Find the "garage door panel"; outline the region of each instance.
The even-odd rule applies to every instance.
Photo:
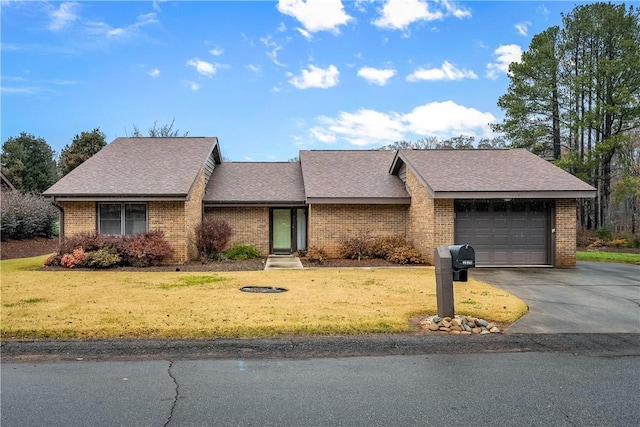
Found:
[[[510,246],[510,237],[508,234],[504,234],[500,233],[502,234],[495,234],[493,240],[493,246],[496,247],[506,247]]]
[[[545,249],[544,251],[540,250],[541,251],[536,251],[530,252],[528,265],[529,264],[534,265],[543,265],[547,263],[547,252]]]
[[[531,229],[542,230],[546,230],[547,226],[547,220],[546,215],[544,218],[540,218],[539,216],[535,217],[529,217],[529,228]],[[540,215],[540,212],[536,212],[536,214]]]
[[[470,237],[468,241],[463,239],[464,240],[457,240],[457,243],[460,244],[469,243],[472,247],[473,245],[470,241],[474,241],[476,245],[482,247],[487,246],[491,246],[493,243],[493,238],[494,237],[489,234],[484,234],[486,235],[477,235],[474,237]]]
[[[509,265],[510,263],[510,252],[505,250],[493,250],[491,254],[492,259],[488,262],[492,265]]]
[[[521,246],[523,247],[527,245],[530,239],[529,239],[527,235],[521,232],[519,232],[511,236],[511,245],[514,246]]]
[[[527,228],[529,223],[529,219],[527,218],[520,217],[514,216],[512,219],[511,223],[511,227],[514,228],[518,228],[525,229]]]
[[[542,247],[546,247],[547,241],[547,239],[545,235],[539,234],[535,234],[537,235],[533,235],[529,236],[529,242],[530,246],[539,248]]]
[[[544,265],[548,264],[549,227],[548,222],[548,207],[544,209],[539,208],[545,203],[520,201],[513,204],[502,202],[474,202],[481,210],[476,210],[472,207],[466,206],[463,212],[456,213],[455,232],[455,244],[469,243],[476,250],[476,265]]]
[[[494,218],[493,223],[493,227],[494,229],[498,229],[502,228],[507,229],[510,227],[509,220],[506,218]]]
[[[514,250],[511,255],[511,258],[512,264],[526,265],[530,264],[530,260],[529,251],[525,250]]]
[[[476,260],[476,264],[481,264],[488,265],[491,260],[491,255],[489,251],[485,251],[479,250],[480,251],[475,251]]]

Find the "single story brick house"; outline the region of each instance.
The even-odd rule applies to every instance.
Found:
[[[194,229],[205,217],[227,220],[234,230],[233,243],[252,244],[264,253],[290,253],[310,247],[322,248],[331,256],[338,256],[339,239],[365,232],[373,236],[402,235],[432,264],[435,246],[468,243],[475,247],[478,266],[548,266],[569,267],[575,265],[576,221],[576,199],[595,197],[595,188],[524,149],[498,150],[307,150],[300,151],[299,162],[223,162],[217,137],[183,137],[179,138],[118,138],[44,192],[61,210],[61,236],[67,237],[79,232],[94,231],[111,234],[131,234],[154,229],[162,230],[175,251],[175,263],[198,257],[194,242]]]

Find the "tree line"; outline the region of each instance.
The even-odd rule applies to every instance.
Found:
[[[494,124],[493,130],[504,135],[510,147],[523,147],[546,158],[550,158],[559,166],[589,183],[597,189],[597,199],[580,201],[579,223],[589,229],[610,228],[636,233],[640,203],[640,16],[638,9],[624,4],[596,3],[575,7],[571,12],[562,16],[562,26],[553,26],[534,36],[528,50],[523,54],[520,62],[511,64],[509,70],[510,83],[507,92],[498,99],[498,106],[506,113],[502,123]]]

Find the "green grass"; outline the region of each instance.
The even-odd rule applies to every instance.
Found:
[[[640,254],[628,253],[611,252],[599,251],[578,251],[576,254],[577,260],[582,261],[614,262],[621,263],[640,264]]]
[[[198,273],[182,272],[41,270],[45,257],[0,261],[0,287],[2,302],[0,317],[0,331],[2,339],[45,339],[174,338],[258,337],[292,335],[334,335],[414,332],[412,318],[436,314],[435,271],[430,267],[385,269],[309,269],[301,270]],[[478,317],[502,323],[513,323],[527,311],[527,305],[515,296],[481,281],[471,280],[455,284],[456,314]],[[260,294],[239,292],[243,286],[285,287],[289,291],[278,294]]]

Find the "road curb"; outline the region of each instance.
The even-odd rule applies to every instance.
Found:
[[[69,360],[115,360],[242,359],[286,358],[294,359],[431,354],[437,355],[458,354],[526,352],[567,352],[581,355],[585,354],[603,356],[640,356],[640,334],[503,334],[476,336],[465,336],[430,334],[422,335],[384,335],[362,336],[270,338],[266,339],[214,339],[210,340],[150,339],[82,340],[58,341],[35,340],[1,341],[2,362],[62,361]]]

